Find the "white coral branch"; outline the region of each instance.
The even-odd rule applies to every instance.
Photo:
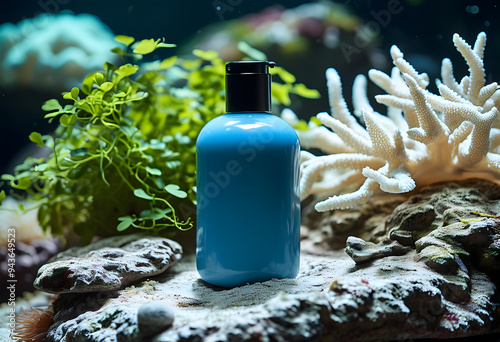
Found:
[[[425,89],[429,83],[428,75],[424,73],[420,74],[416,71],[410,63],[405,60],[402,52],[396,46],[392,46],[390,51],[394,64],[399,70],[403,74],[407,74],[414,78],[420,88]]]
[[[317,117],[321,122],[325,126],[330,128],[343,140],[346,145],[352,147],[357,151],[368,155],[372,154],[372,147],[369,140],[362,136],[361,136],[347,125],[336,119],[324,112],[317,114]],[[365,130],[365,135],[368,135],[366,131]]]
[[[380,189],[386,192],[391,193],[403,193],[408,192],[414,189],[416,185],[410,174],[403,168],[399,168],[390,173],[390,178],[386,174],[388,173],[386,169],[374,170],[368,167],[365,167],[362,172],[364,176],[371,179],[380,184]]]
[[[320,202],[315,205],[315,209],[320,212],[336,209],[348,209],[357,205],[366,203],[373,194],[374,190],[376,189],[377,183],[370,179],[366,179],[362,186],[355,192],[346,194],[333,196],[324,201]]]
[[[444,58],[442,62],[441,71],[441,76],[443,84],[458,94],[459,94],[460,97],[465,98],[466,94],[464,93],[462,88],[458,82],[456,80],[453,73],[453,66],[451,60],[447,58]]]
[[[363,75],[356,78],[353,91],[353,105],[355,114],[366,127],[362,127],[350,113],[342,94],[342,88],[338,74],[334,69],[327,69],[327,79],[332,116],[321,112],[316,116],[330,131],[323,127],[311,126],[309,136],[301,132],[305,144],[310,143],[325,150],[338,151],[331,155],[317,157],[310,154],[304,154],[304,161],[301,167],[301,199],[313,194],[320,198],[327,194],[332,196],[317,203],[315,207],[318,211],[349,208],[366,202],[377,189],[390,193],[404,193],[435,181],[453,180],[465,174],[500,179],[500,120],[497,115],[500,104],[500,92],[497,83],[485,84],[485,72],[483,66],[483,59],[486,35],[480,32],[473,48],[457,35],[453,36],[453,42],[469,67],[469,75],[465,76],[458,83],[453,73],[453,65],[449,59],[443,59],[441,70],[442,81],[438,81],[439,94],[434,94],[427,90],[429,76],[417,72],[396,46],[391,47],[391,55],[395,66],[390,76],[378,70],[369,70],[369,79],[388,93],[374,97],[376,101],[387,106],[387,117],[374,111],[366,95],[366,79]],[[349,193],[341,193],[357,185],[359,190]]]
[[[423,89],[419,87],[417,82],[411,75],[404,73],[403,76],[409,87],[411,96],[413,100],[419,123],[420,128],[413,128],[408,131],[408,136],[413,139],[421,142],[427,144],[432,142],[441,136],[448,133],[448,130],[442,122],[438,118],[426,100],[425,93]]]
[[[316,157],[303,163],[301,169],[300,190],[301,198],[303,199],[310,195],[313,184],[321,178],[325,170],[330,169],[358,169],[360,170],[367,165],[378,167],[383,163],[380,159],[360,154],[335,154],[333,155]]]
[[[342,89],[340,77],[335,69],[329,68],[326,72],[327,84],[329,99],[331,110],[332,116],[358,134],[366,137],[366,132],[362,126],[357,122],[354,116],[350,114],[346,103],[344,98],[342,94]]]
[[[464,39],[459,36],[458,34],[454,34],[453,41],[457,49],[462,55],[466,61],[469,67],[470,77],[470,81],[468,85],[468,88],[464,88],[467,99],[476,105],[478,105],[477,100],[481,89],[484,85],[485,81],[485,72],[483,66],[483,61],[476,51],[467,44]],[[480,39],[481,34],[485,36],[482,32],[478,37],[478,50],[482,51]]]

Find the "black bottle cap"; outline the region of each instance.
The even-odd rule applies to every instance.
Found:
[[[231,112],[264,111],[269,112],[271,108],[271,76],[269,72],[269,67],[274,67],[276,63],[265,61],[238,61],[226,63],[226,111]]]

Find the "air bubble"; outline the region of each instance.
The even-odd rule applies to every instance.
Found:
[[[467,6],[466,8],[466,12],[473,14],[477,14],[479,11],[479,7],[476,5],[472,5],[474,6]]]

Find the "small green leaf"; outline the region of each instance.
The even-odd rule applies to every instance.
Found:
[[[134,194],[136,197],[148,200],[152,200],[155,198],[145,192],[143,189],[135,189],[134,192]]]
[[[126,97],[128,94],[122,91],[120,92],[112,95],[115,97],[120,98]]]
[[[15,179],[16,178],[12,175],[8,174],[4,174],[2,175],[1,175],[0,179],[8,181],[14,181]]]
[[[273,85],[271,91],[273,97],[280,103],[286,106],[290,105],[291,101],[289,95],[290,85],[286,84],[273,83]]]
[[[242,52],[252,59],[257,60],[263,61],[267,60],[267,56],[262,52],[254,48],[247,43],[243,41],[241,41],[237,44],[237,48]]]
[[[177,56],[172,56],[172,57],[165,59],[161,62],[158,69],[161,70],[167,69],[173,66],[177,60]]]
[[[166,164],[167,167],[171,169],[173,169],[182,164],[180,161],[167,161]]]
[[[61,125],[66,126],[73,126],[76,121],[76,116],[74,115],[63,114],[60,118],[59,120],[60,120]]]
[[[116,71],[115,69],[115,73],[121,76],[122,78],[128,76],[135,74],[139,69],[140,68],[136,65],[127,64],[120,66]]]
[[[202,59],[209,61],[211,61],[217,58],[218,58],[218,56],[217,52],[213,51],[205,51],[197,49],[194,49],[193,52],[194,55]]]
[[[129,36],[123,35],[118,35],[114,37],[114,40],[125,45],[127,47],[135,41],[135,38]]]
[[[294,85],[291,91],[292,92],[303,97],[315,99],[320,97],[320,92],[315,89],[311,89],[307,88],[304,84],[300,83]]]
[[[109,62],[105,62],[103,68],[106,71],[113,71],[117,69],[117,67],[113,64]]]
[[[90,73],[90,74],[86,76],[82,82],[82,92],[87,95],[88,95],[91,93],[94,82],[95,76],[96,73]]]
[[[36,144],[40,147],[45,147],[45,145],[42,138],[41,134],[37,132],[32,132],[29,137],[30,141],[34,142]]]
[[[320,120],[315,116],[313,116],[312,118],[311,116],[310,122],[312,122],[316,124],[317,126],[321,126],[322,124]]]
[[[177,132],[175,135],[175,138],[179,144],[183,145],[188,144],[191,142],[191,138],[188,136],[180,134],[182,133]]]
[[[149,174],[157,176],[161,176],[162,174],[161,170],[156,168],[150,168],[149,166],[145,166],[146,170]]]
[[[120,125],[120,130],[124,133],[130,138],[132,138],[134,134],[138,132],[140,130],[136,127],[132,126],[126,126],[122,125],[121,127]]]
[[[167,48],[171,48],[176,47],[176,44],[166,43],[165,43],[161,42],[163,43],[159,43],[158,42],[157,47]]]
[[[147,219],[155,220],[159,220],[163,218],[168,214],[172,212],[170,208],[165,209],[155,208],[154,209],[152,213],[150,209],[145,210],[140,213],[140,218],[144,220]]]
[[[152,39],[145,39],[136,43],[134,46],[133,51],[134,53],[143,54],[148,54],[156,50],[157,46],[156,40]]]
[[[164,190],[176,197],[181,198],[185,198],[187,197],[187,193],[184,191],[182,189],[181,191],[179,186],[175,184],[170,184],[166,186],[165,185]]]
[[[73,150],[70,152],[70,156],[73,158],[77,157],[81,157],[86,156],[89,150],[88,148],[80,148]]]
[[[18,207],[18,209],[22,212],[26,211],[25,210],[25,208],[23,204],[19,204]]]
[[[299,122],[294,125],[294,128],[299,131],[305,131],[309,130],[309,126],[308,125],[304,120],[300,120]]]
[[[114,87],[114,83],[110,82],[105,82],[103,83],[98,87],[102,90],[102,91],[107,92],[113,88]]]
[[[170,44],[162,42],[162,39],[157,39],[156,41],[153,39],[145,39],[141,41],[134,44],[133,48],[133,52],[139,54],[145,55],[150,53],[161,47],[167,48],[177,46],[174,44]]]
[[[115,53],[121,56],[123,56],[127,53],[124,50],[118,47],[114,47],[116,48],[111,49],[111,52]]]
[[[79,91],[80,91],[79,88],[75,87],[74,86],[71,90],[71,97],[76,101],[78,99]]]
[[[165,185],[165,183],[161,177],[156,177],[154,180],[154,181],[158,188],[163,188]]]
[[[118,220],[121,221],[119,225],[118,223],[117,230],[118,231],[123,231],[130,227],[134,221],[134,219],[130,216],[125,216],[123,217],[119,217]]]
[[[95,72],[94,79],[95,83],[99,86],[103,83],[104,79],[104,75],[102,73],[98,72],[96,74]]]
[[[58,100],[54,99],[51,99],[47,101],[42,105],[42,110],[47,111],[49,111],[62,110],[62,106],[59,104]]]
[[[18,183],[13,185],[14,188],[24,190],[28,189],[32,184],[31,180],[27,177],[24,177],[19,179]]]
[[[6,197],[6,195],[4,190],[0,191],[0,204]]]
[[[165,143],[161,141],[156,139],[152,139],[150,142],[149,146],[151,149],[160,150],[164,150],[166,149],[166,145]]]
[[[275,67],[270,70],[270,72],[272,75],[276,74],[286,83],[294,83],[296,80],[295,76],[287,71],[283,68],[281,67]]]
[[[76,107],[77,108],[87,113],[93,113],[94,111],[94,110],[87,102],[83,102],[85,103],[75,105]]]

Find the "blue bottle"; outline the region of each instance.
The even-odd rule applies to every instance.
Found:
[[[227,62],[226,69],[226,105],[227,113],[212,120],[202,129],[197,140],[197,238],[196,259],[198,272],[204,281],[217,286],[230,287],[277,278],[295,278],[299,270],[300,244],[300,204],[298,179],[299,175],[300,147],[298,138],[293,128],[282,119],[269,113],[271,106],[271,76],[268,69],[275,63],[256,61]]]

